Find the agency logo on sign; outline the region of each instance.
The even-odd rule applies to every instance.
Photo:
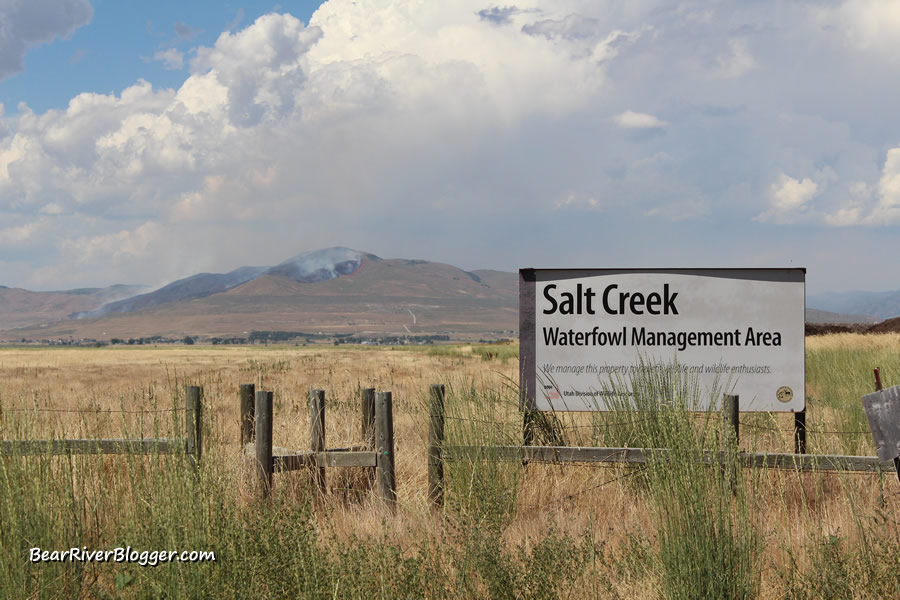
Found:
[[[790,403],[794,396],[791,388],[787,386],[783,386],[778,389],[776,393],[776,397],[780,402],[785,403]]]

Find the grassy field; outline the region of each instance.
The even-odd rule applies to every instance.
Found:
[[[188,384],[204,386],[205,454],[198,474],[179,456],[4,457],[0,462],[0,598],[154,598],[177,597],[256,598],[726,598],[900,598],[900,575],[892,564],[900,548],[900,486],[895,475],[804,473],[739,469],[726,465],[736,483],[734,494],[716,469],[699,468],[687,458],[699,448],[720,444],[719,415],[670,411],[642,414],[561,414],[542,421],[536,442],[581,445],[664,445],[674,449],[675,461],[652,457],[648,467],[528,465],[481,460],[448,461],[446,509],[433,512],[426,500],[427,389],[430,382],[447,384],[447,441],[451,444],[519,443],[522,419],[517,411],[518,356],[516,346],[386,347],[143,347],[84,349],[0,349],[0,439],[178,436],[183,423],[183,387]],[[326,389],[328,447],[359,442],[359,390],[365,386],[393,392],[399,510],[394,517],[360,486],[365,475],[356,470],[328,470],[329,494],[318,498],[306,473],[275,474],[274,494],[268,502],[258,501],[239,453],[238,385],[252,382],[275,393],[274,445],[302,449],[308,448],[307,391],[313,387]],[[841,335],[807,339],[807,401],[810,452],[875,455],[859,398],[873,389],[872,367],[881,366],[886,387],[900,382],[900,335]],[[74,547],[100,551],[129,546],[137,551],[172,550],[214,551],[216,562],[143,565],[135,563],[30,563],[29,549],[64,550]],[[791,415],[743,415],[740,446],[746,450],[792,451]],[[644,396],[685,404],[697,393],[688,381],[640,381]]]

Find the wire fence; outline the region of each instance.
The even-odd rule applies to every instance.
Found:
[[[620,421],[603,421],[587,424],[567,423],[556,418],[556,421],[562,430],[596,430],[604,428],[634,426],[648,423],[653,420],[649,418]],[[480,419],[468,417],[445,415],[446,420],[483,424],[501,427],[506,426],[523,426],[523,419],[509,420],[498,420]],[[867,429],[849,430],[827,429],[820,429],[806,426],[805,430],[807,434],[828,435],[863,435],[871,433]],[[751,429],[793,434],[798,430],[794,427],[780,427],[749,422],[744,420],[739,420],[740,426]]]
[[[858,435],[871,433],[867,430],[824,430],[805,427],[806,433],[818,434],[849,435]],[[768,426],[751,423],[744,421],[739,421],[741,426],[753,429],[789,433],[793,433],[797,430],[794,428],[784,428]]]
[[[186,407],[168,408],[146,409],[133,410],[104,408],[90,409],[68,409],[37,407],[23,407],[9,408],[0,406],[0,414],[7,412],[21,412],[25,413],[38,412],[66,413],[79,414],[106,414],[110,413],[121,414],[159,414],[185,411]]]

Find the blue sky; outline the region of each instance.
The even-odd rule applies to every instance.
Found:
[[[200,271],[227,271],[242,265],[270,265],[303,251],[340,244],[387,257],[422,258],[467,268],[572,267],[730,267],[806,266],[809,290],[900,289],[900,122],[895,115],[900,93],[900,4],[883,0],[814,2],[528,1],[495,4],[487,1],[337,0],[292,3],[122,2],[110,0],[0,0],[0,285],[53,289],[127,283],[160,284]]]
[[[92,15],[89,21],[66,36],[28,48],[24,70],[0,81],[0,100],[10,111],[24,101],[34,110],[40,112],[66,106],[70,98],[82,92],[117,93],[141,79],[149,81],[156,87],[179,87],[185,80],[185,71],[154,57],[173,50],[189,58],[191,49],[200,46],[211,46],[222,31],[242,29],[264,14],[275,11],[286,11],[306,22],[321,2],[315,1],[277,3],[273,2],[248,2],[226,3],[202,1],[191,2],[164,0],[137,3],[118,0],[92,0]]]

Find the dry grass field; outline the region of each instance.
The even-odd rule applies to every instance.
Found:
[[[90,349],[0,348],[0,439],[131,437],[178,434],[185,384],[204,386],[205,455],[198,478],[176,457],[56,457],[4,458],[0,481],[0,595],[7,597],[241,597],[628,598],[748,596],[766,598],[899,597],[900,579],[892,565],[900,548],[900,484],[894,474],[845,474],[742,470],[736,495],[717,492],[717,476],[696,465],[640,468],[612,466],[529,464],[461,460],[447,464],[447,505],[434,512],[426,501],[427,392],[429,383],[447,384],[447,443],[518,443],[522,421],[517,409],[518,360],[516,346],[359,347],[141,347]],[[276,474],[272,500],[258,501],[240,459],[238,388],[244,382],[274,392],[274,445],[305,450],[308,446],[307,390],[326,389],[326,445],[333,447],[360,441],[359,391],[366,386],[393,392],[398,502],[397,516],[390,515],[371,494],[361,492],[362,472],[329,468],[327,497],[317,498],[306,473]],[[858,398],[872,390],[872,367],[881,366],[887,386],[900,380],[900,336],[841,334],[807,339],[807,398],[810,453],[875,454]],[[111,549],[121,547],[215,550],[217,562],[143,567],[132,564],[29,563],[29,547]],[[571,445],[637,445],[645,431],[623,424],[623,414],[563,414],[538,432]],[[746,450],[792,451],[791,415],[743,415],[740,447]],[[717,415],[689,416],[713,438],[719,432]]]

